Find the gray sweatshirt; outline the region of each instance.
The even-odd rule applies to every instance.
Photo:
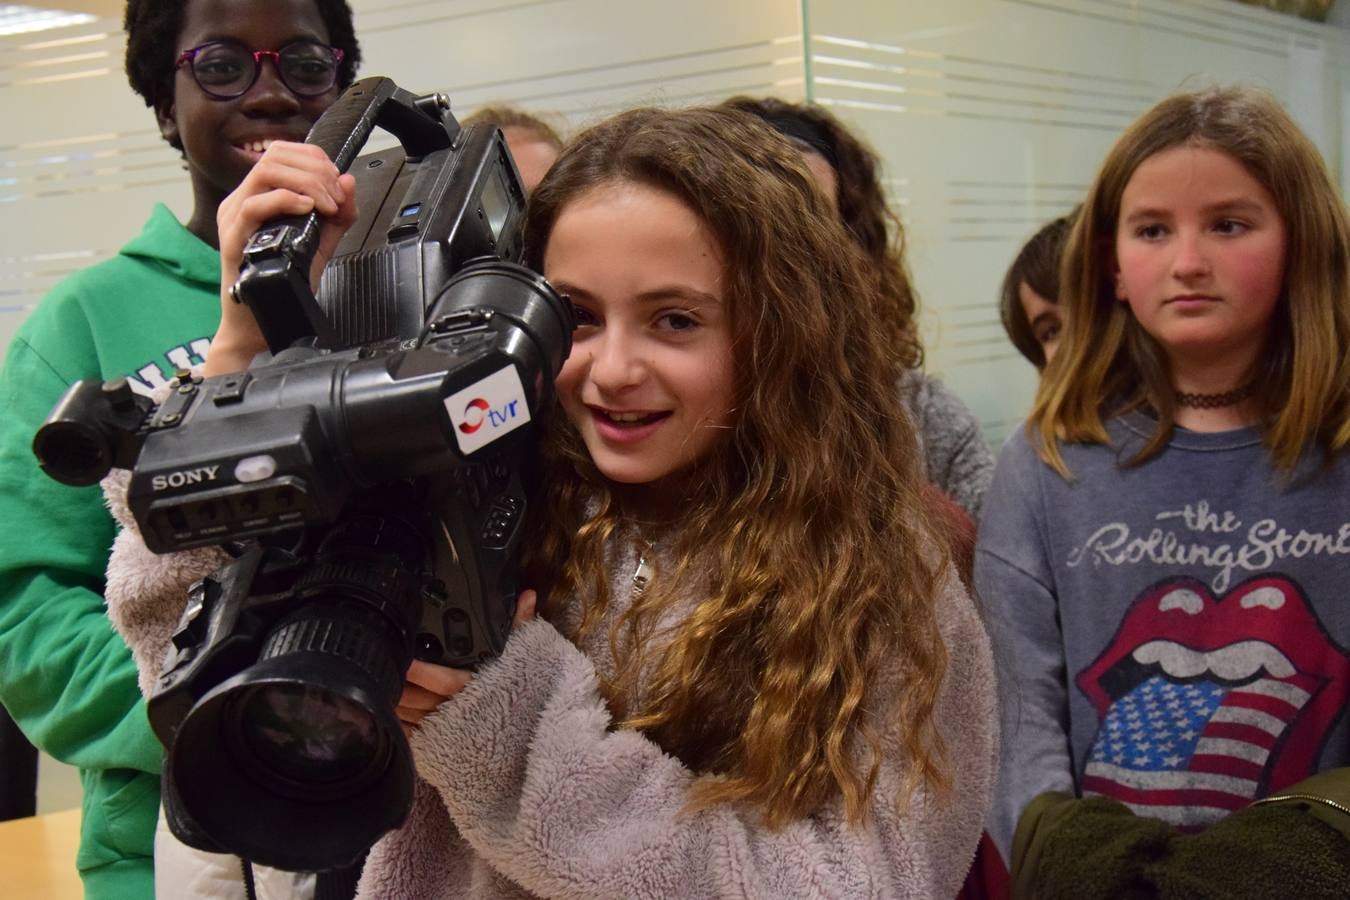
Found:
[[[611,666],[605,626],[580,648],[543,620],[524,625],[512,635],[502,656],[480,670],[466,689],[424,720],[411,741],[420,781],[409,820],[373,847],[360,885],[360,897],[424,898],[571,897],[579,898],[826,897],[942,897],[955,895],[969,866],[990,799],[997,762],[995,688],[987,634],[968,596],[950,576],[939,593],[940,625],[950,658],[935,713],[952,778],[945,795],[919,791],[903,809],[898,802],[906,768],[902,736],[894,723],[882,731],[883,762],[864,825],[849,827],[837,802],[776,832],[766,828],[749,806],[722,805],[689,815],[683,809],[694,773],[635,730],[616,728],[598,691],[597,671]],[[108,613],[142,665],[142,687],[153,685],[188,584],[220,561],[213,551],[157,556],[147,551],[125,509],[123,490],[113,478],[104,487],[125,530],[117,539],[109,569]],[[616,601],[631,597],[634,553],[620,547],[611,576]],[[872,708],[886,710],[901,686],[892,673],[874,686]],[[157,864],[172,854],[176,878],[192,868],[195,850],[157,847]],[[219,857],[198,855],[200,868],[219,868]],[[609,615],[617,615],[626,604],[615,601]]]
[[[901,400],[915,427],[924,457],[927,478],[977,521],[983,499],[992,478],[995,464],[994,456],[983,438],[978,420],[960,398],[938,379],[916,369],[909,369],[901,376],[898,383]]]
[[[1047,789],[1113,797],[1136,811],[1187,829],[1205,827],[1227,813],[1323,769],[1350,764],[1350,737],[1343,712],[1350,692],[1350,606],[1344,595],[1350,576],[1350,462],[1344,453],[1324,470],[1311,460],[1289,481],[1274,472],[1256,429],[1204,434],[1178,429],[1163,454],[1136,468],[1121,468],[1152,430],[1153,421],[1136,415],[1107,423],[1114,446],[1070,445],[1061,448],[1074,480],[1067,482],[1040,460],[1021,429],[1003,447],[979,532],[975,574],[1006,677],[1004,752],[990,832],[1006,859],[1017,819],[1030,800]]]

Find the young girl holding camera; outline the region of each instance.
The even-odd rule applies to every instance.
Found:
[[[1350,222],[1319,153],[1275,102],[1251,91],[1230,89],[1178,95],[1161,102],[1129,128],[1106,157],[1071,235],[1060,282],[1069,331],[1046,371],[1026,431],[1013,436],[1002,453],[980,531],[976,581],[1017,675],[991,832],[1009,858],[1016,896],[1343,896],[1348,843],[1323,817],[1331,791],[1350,792],[1323,775],[1295,802],[1250,805],[1309,777],[1350,763],[1345,707],[1350,694],[1350,608],[1343,600],[1350,536]]]
[[[942,532],[926,510],[916,437],[894,403],[895,364],[866,299],[877,288],[864,259],[825,204],[793,145],[751,117],[725,109],[624,113],[578,136],[531,198],[525,229],[529,261],[572,298],[580,324],[557,386],[561,409],[547,425],[526,582],[540,589],[536,620],[529,591],[503,655],[472,674],[414,662],[397,712],[408,728],[420,778],[411,819],[372,848],[360,889],[366,896],[737,897],[955,895],[972,857],[991,793],[995,753],[994,679],[987,637],[943,550]],[[353,190],[316,149],[277,145],[222,211],[222,239],[235,261],[247,235],[272,216],[318,210],[330,218],[329,240],[351,216]],[[139,569],[114,581],[151,619],[176,617],[190,567],[147,559],[131,536],[117,550]],[[212,371],[238,369],[263,344],[246,310],[225,301],[227,317],[212,349]]]

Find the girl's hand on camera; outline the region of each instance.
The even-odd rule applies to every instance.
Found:
[[[460,692],[472,680],[472,672],[414,660],[405,676],[405,687],[396,708],[396,714],[406,736],[410,737],[412,727],[420,723],[423,718],[444,702]],[[513,630],[535,618],[536,591],[527,590],[518,595],[516,612],[513,621]]]
[[[533,620],[536,616],[537,592],[526,588],[517,596],[517,605],[513,619],[512,629],[514,630]]]
[[[472,673],[467,670],[445,667],[414,659],[405,676],[405,686],[396,708],[396,713],[406,736],[411,736],[411,728],[441,704],[461,691],[472,678]]]
[[[346,230],[356,220],[355,183],[351,174],[341,174],[319,146],[277,141],[270,146],[235,191],[222,200],[217,215],[221,260],[221,288],[222,319],[208,354],[205,371],[208,376],[242,370],[267,345],[248,307],[230,298],[229,289],[238,279],[243,249],[249,238],[268,221],[285,216],[298,216],[317,211],[321,218],[320,241],[310,273],[311,286],[317,288],[320,274]]]

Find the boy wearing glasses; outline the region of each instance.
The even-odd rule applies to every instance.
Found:
[[[163,137],[182,154],[192,187],[193,211],[185,224],[157,204],[142,232],[113,257],[58,284],[24,323],[9,348],[0,382],[0,520],[8,526],[0,542],[0,700],[37,747],[82,769],[84,804],[78,864],[88,898],[142,898],[154,895],[152,849],[159,799],[159,773],[163,751],[149,728],[130,653],[106,621],[101,593],[114,527],[97,486],[72,490],[42,475],[30,450],[33,434],[67,387],[78,379],[126,377],[135,390],[147,392],[172,377],[174,370],[202,362],[220,316],[216,210],[273,139],[299,140],[353,78],[359,57],[350,7],[340,0],[129,0],[126,11],[126,69],[131,85],[154,111]],[[162,897],[176,888],[161,884]]]

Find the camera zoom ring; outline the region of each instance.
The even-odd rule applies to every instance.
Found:
[[[389,598],[411,588],[408,572],[402,568],[364,564],[351,564],[326,560],[315,561],[297,583],[297,591],[304,592],[309,588],[318,586],[330,590],[337,587],[358,589],[374,598]]]
[[[350,610],[339,610],[337,616],[314,615],[293,619],[276,629],[268,638],[260,654],[260,660],[298,653],[321,653],[336,656],[354,664],[370,675],[380,686],[396,695],[402,684],[402,677],[388,642],[382,639],[383,628],[371,627],[372,623],[349,615]]]

